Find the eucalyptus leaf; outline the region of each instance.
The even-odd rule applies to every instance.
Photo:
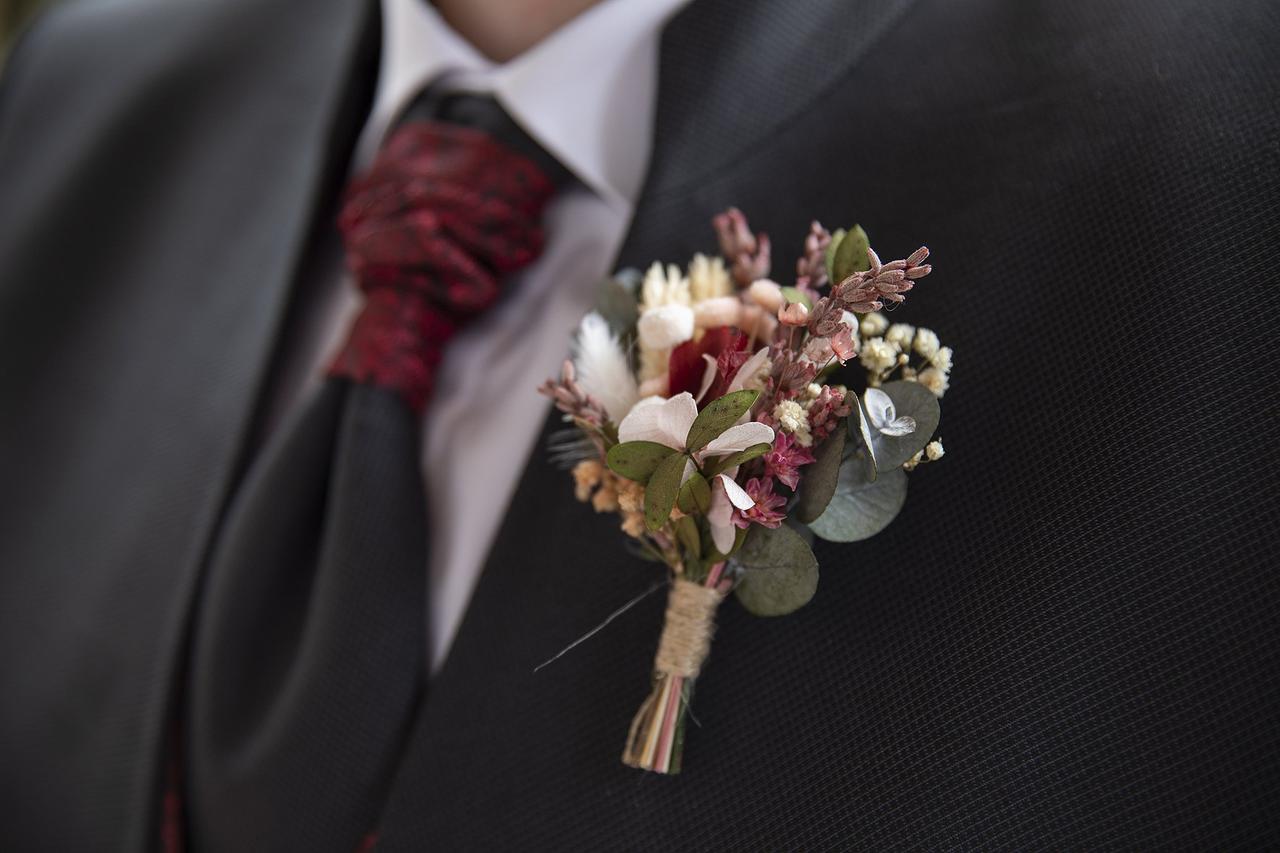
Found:
[[[639,313],[634,285],[619,277],[611,277],[604,282],[597,297],[596,310],[605,320],[613,332],[618,335],[623,335],[633,330],[637,322]]]
[[[895,412],[898,417],[907,416],[914,419],[916,425],[914,431],[902,436],[892,436],[881,433],[872,426],[870,429],[875,460],[881,470],[899,467],[927,445],[937,428],[940,420],[940,408],[936,396],[920,383],[905,381],[893,381],[880,387],[893,401]]]
[[[726,395],[710,403],[700,412],[689,430],[686,441],[686,448],[691,453],[699,450],[736,423],[742,415],[748,411],[758,398],[760,392],[756,390],[741,390]]]
[[[677,538],[684,547],[686,554],[696,559],[701,556],[701,537],[697,522],[690,516],[686,515],[680,518],[675,524]]]
[[[838,283],[834,275],[834,262],[836,252],[840,243],[847,234],[846,229],[838,229],[831,235],[831,239],[826,249],[824,258],[826,270],[829,282],[833,285]]]
[[[812,310],[813,306],[812,299],[802,291],[795,287],[788,286],[781,288],[781,292],[786,302],[803,304],[806,308]]]
[[[873,482],[877,479],[878,469],[878,461],[875,455],[873,437],[870,424],[860,401],[854,396],[852,411],[849,417],[849,432],[860,449],[859,458],[865,467],[865,477],[869,482]]]
[[[796,531],[785,525],[773,529],[752,525],[735,560],[744,568],[735,589],[735,595],[749,612],[762,616],[785,615],[806,604],[814,595],[818,580],[818,563],[810,548]]]
[[[883,530],[897,515],[905,502],[907,487],[907,476],[900,467],[882,471],[876,482],[867,481],[864,467],[855,459],[842,466],[835,494],[824,512],[809,525],[819,538],[834,542],[852,542],[867,539]]]
[[[793,515],[798,520],[807,524],[821,515],[835,493],[846,440],[846,431],[837,428],[815,451],[815,462],[804,468],[797,501]]]
[[[678,493],[677,504],[681,511],[690,515],[696,514],[705,515],[710,508],[711,492],[708,482],[702,475],[695,473],[684,484]]]
[[[746,463],[767,453],[773,446],[768,443],[760,443],[739,451],[714,460],[707,468],[707,475],[710,477]]]
[[[832,281],[833,285],[838,284],[853,273],[869,270],[870,262],[868,255],[869,241],[866,232],[858,225],[854,225],[844,237],[835,251],[832,267],[833,272]]]
[[[673,453],[658,464],[646,486],[644,503],[646,524],[650,530],[658,530],[666,523],[674,506],[681,484],[681,479],[687,459],[683,454]]]
[[[610,469],[619,475],[640,483],[647,483],[660,463],[678,451],[660,443],[645,441],[632,441],[613,445],[606,454],[606,461]]]

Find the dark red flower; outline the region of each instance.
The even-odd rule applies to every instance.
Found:
[[[718,385],[727,386],[729,380],[720,381],[722,372],[732,364],[733,373],[749,355],[743,353],[748,343],[747,337],[737,330],[727,325],[706,330],[700,338],[684,342],[673,349],[669,361],[669,396],[674,396],[686,391],[696,397],[701,389],[707,365],[703,356],[709,356],[717,361],[717,375],[711,390]],[[718,397],[709,392],[703,399],[704,404]],[[745,356],[734,363],[736,354]]]

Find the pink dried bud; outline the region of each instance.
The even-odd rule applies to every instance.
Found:
[[[929,251],[927,247],[921,246],[906,259],[907,266],[912,267],[916,267],[922,264],[929,256]]]
[[[931,265],[925,264],[925,265],[914,267],[906,271],[907,278],[917,280],[926,276],[932,271]]]
[[[822,287],[828,280],[825,260],[826,252],[831,241],[831,235],[819,222],[813,221],[804,242],[804,254],[797,260],[797,286],[803,289],[816,289]]]
[[[807,325],[809,313],[808,308],[802,303],[797,302],[795,303],[790,303],[780,308],[778,312],[778,319],[782,324],[790,326],[802,326]]]
[[[857,342],[853,335],[852,328],[842,322],[838,331],[830,337],[830,343],[833,351],[842,364],[857,356],[858,352]]]
[[[768,236],[762,233],[753,235],[745,216],[734,207],[713,217],[713,226],[717,233],[722,253],[729,265],[731,274],[740,287],[745,287],[757,280],[768,276],[771,265],[770,260],[771,248]]]

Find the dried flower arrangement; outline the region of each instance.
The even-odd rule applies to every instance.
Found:
[[[753,233],[741,212],[733,208],[713,219],[723,257],[696,256],[685,270],[655,263],[645,275],[623,272],[606,284],[598,309],[583,320],[560,378],[541,387],[573,426],[573,435],[558,442],[556,452],[571,463],[577,498],[621,517],[621,528],[646,555],[666,565],[672,583],[650,693],[632,722],[622,759],[629,765],[666,774],[680,771],[687,708],[710,646],[716,610],[731,592],[750,613],[765,616],[787,615],[807,603],[817,590],[818,564],[809,544],[814,536],[833,542],[856,542],[876,534],[892,521],[905,501],[908,470],[943,457],[942,443],[934,438],[952,364],[952,351],[929,329],[889,323],[885,314],[931,271],[923,246],[905,259],[882,263],[859,226],[831,234],[815,221],[806,237],[792,287],[772,281],[769,238]]]

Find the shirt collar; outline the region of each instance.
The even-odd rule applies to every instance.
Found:
[[[425,86],[437,80],[454,90],[492,94],[516,122],[585,184],[613,206],[631,210],[638,195],[648,163],[656,89],[658,41],[663,24],[690,0],[606,0],[587,10],[529,50],[507,63],[497,64],[484,57],[450,27],[426,0],[382,0],[384,36],[380,75],[374,106],[357,151],[357,166],[368,164],[394,118]]]

